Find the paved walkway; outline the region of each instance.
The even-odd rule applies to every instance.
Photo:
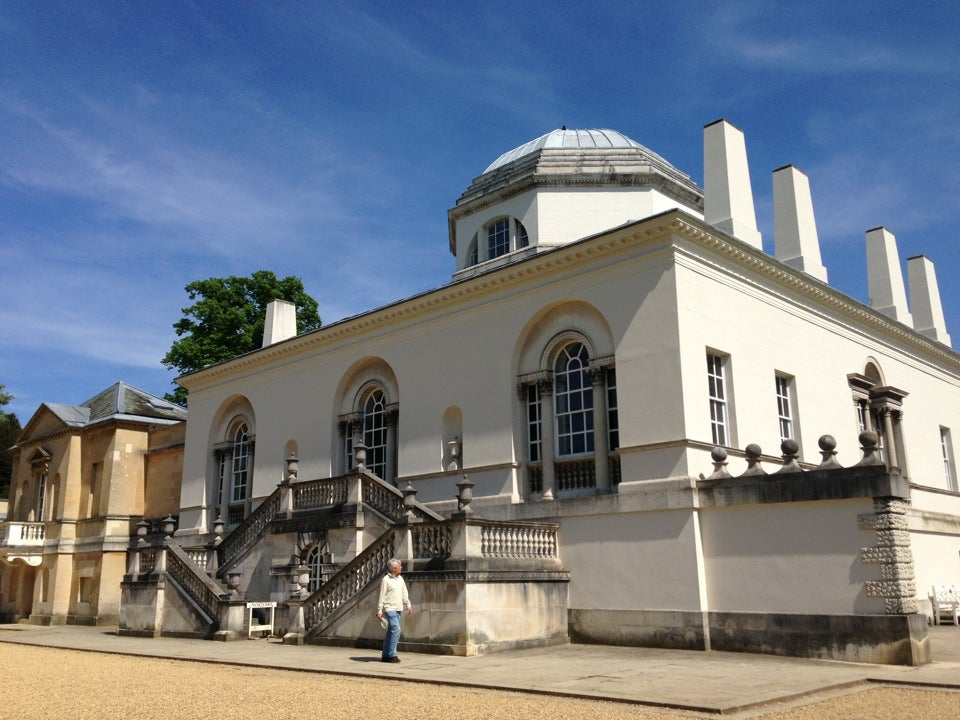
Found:
[[[942,626],[929,629],[935,661],[922,667],[884,666],[733,653],[646,649],[573,644],[554,648],[521,650],[470,658],[403,653],[400,665],[380,664],[377,650],[312,646],[285,646],[275,640],[249,640],[226,643],[173,638],[141,639],[116,636],[115,629],[68,626],[43,627],[19,624],[0,626],[0,642],[16,643],[111,653],[244,665],[353,676],[403,679],[411,681],[619,701],[702,712],[731,714],[771,703],[879,682],[960,689],[960,626]]]

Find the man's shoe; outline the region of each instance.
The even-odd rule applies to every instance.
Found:
[[[391,663],[399,663],[401,662],[400,658],[396,656],[386,658],[382,658],[382,662]]]

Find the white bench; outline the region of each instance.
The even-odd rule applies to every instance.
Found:
[[[262,637],[261,633],[272,634],[275,618],[275,610],[278,602],[261,601],[259,602],[246,602],[246,619],[247,635],[248,639],[256,634],[258,637]],[[254,613],[255,609],[269,609],[269,623],[261,623]]]
[[[956,586],[940,585],[938,586],[933,586],[929,598],[932,606],[933,622],[934,625],[939,625],[944,615],[950,618],[953,624],[960,625],[960,589]]]

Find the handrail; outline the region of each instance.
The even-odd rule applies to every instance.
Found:
[[[372,508],[392,520],[399,520],[405,517],[408,508],[404,503],[404,493],[392,485],[371,474],[362,474],[362,497],[364,504]],[[414,501],[409,508],[418,519],[426,521],[437,521],[444,520],[443,516],[430,509],[421,503]]]
[[[326,478],[292,484],[291,489],[293,493],[293,507],[294,511],[331,507],[344,504],[348,501],[348,484],[346,475],[335,478]]]
[[[278,487],[236,528],[224,537],[218,548],[218,575],[222,575],[226,570],[239,556],[252,547],[261,536],[280,510],[281,488]]]
[[[218,621],[221,595],[225,594],[189,557],[180,547],[175,544],[171,543],[166,546],[167,552],[166,571],[194,601],[213,623]]]
[[[394,557],[396,546],[396,529],[391,527],[373,543],[340,570],[327,582],[305,600],[303,604],[305,626],[307,634],[316,631],[325,620],[356,597],[371,583],[382,575],[390,558]]]

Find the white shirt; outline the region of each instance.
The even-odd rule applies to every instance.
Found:
[[[378,603],[378,612],[389,610],[401,611],[402,609],[411,607],[406,586],[402,576],[398,575],[395,576],[388,574],[382,578]]]

